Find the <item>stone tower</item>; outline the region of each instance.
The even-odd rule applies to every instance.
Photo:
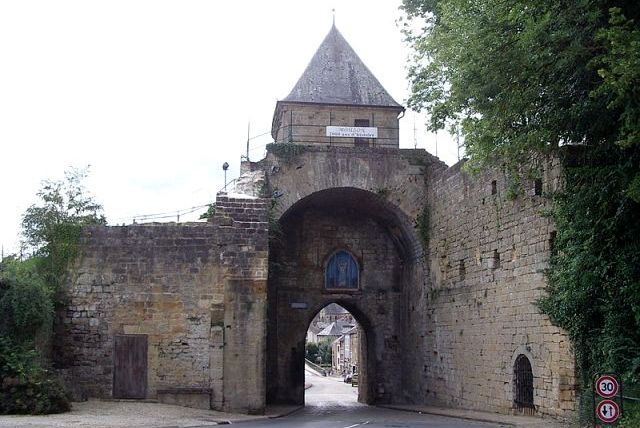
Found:
[[[403,107],[392,98],[358,56],[334,25],[333,25],[304,72],[288,96],[277,102],[272,123],[272,136],[277,143],[294,143],[307,145],[364,146],[398,148],[399,142],[399,131],[398,120],[404,111]]]

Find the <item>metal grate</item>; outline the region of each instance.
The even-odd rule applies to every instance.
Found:
[[[514,367],[514,385],[515,389],[514,394],[514,407],[526,414],[533,414],[535,410],[533,399],[534,395],[533,384],[533,375],[531,365],[529,360],[526,356],[521,354],[516,359]]]

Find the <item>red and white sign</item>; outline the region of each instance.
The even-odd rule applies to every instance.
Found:
[[[616,378],[612,376],[608,375],[602,375],[597,379],[595,383],[595,387],[597,394],[604,398],[610,398],[618,395],[619,389],[619,384]]]
[[[596,412],[597,417],[604,423],[613,423],[619,419],[620,415],[620,410],[618,405],[615,401],[608,399],[603,400],[597,405]]]

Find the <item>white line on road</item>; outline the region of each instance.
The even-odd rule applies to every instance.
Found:
[[[355,424],[345,427],[343,428],[353,428],[361,425],[365,425],[369,423],[371,421],[365,421],[367,422]]]

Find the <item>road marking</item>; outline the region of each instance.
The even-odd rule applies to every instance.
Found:
[[[349,426],[343,427],[346,428],[354,428],[361,425],[365,425],[369,423],[371,421],[366,421],[366,422],[354,424]]]

